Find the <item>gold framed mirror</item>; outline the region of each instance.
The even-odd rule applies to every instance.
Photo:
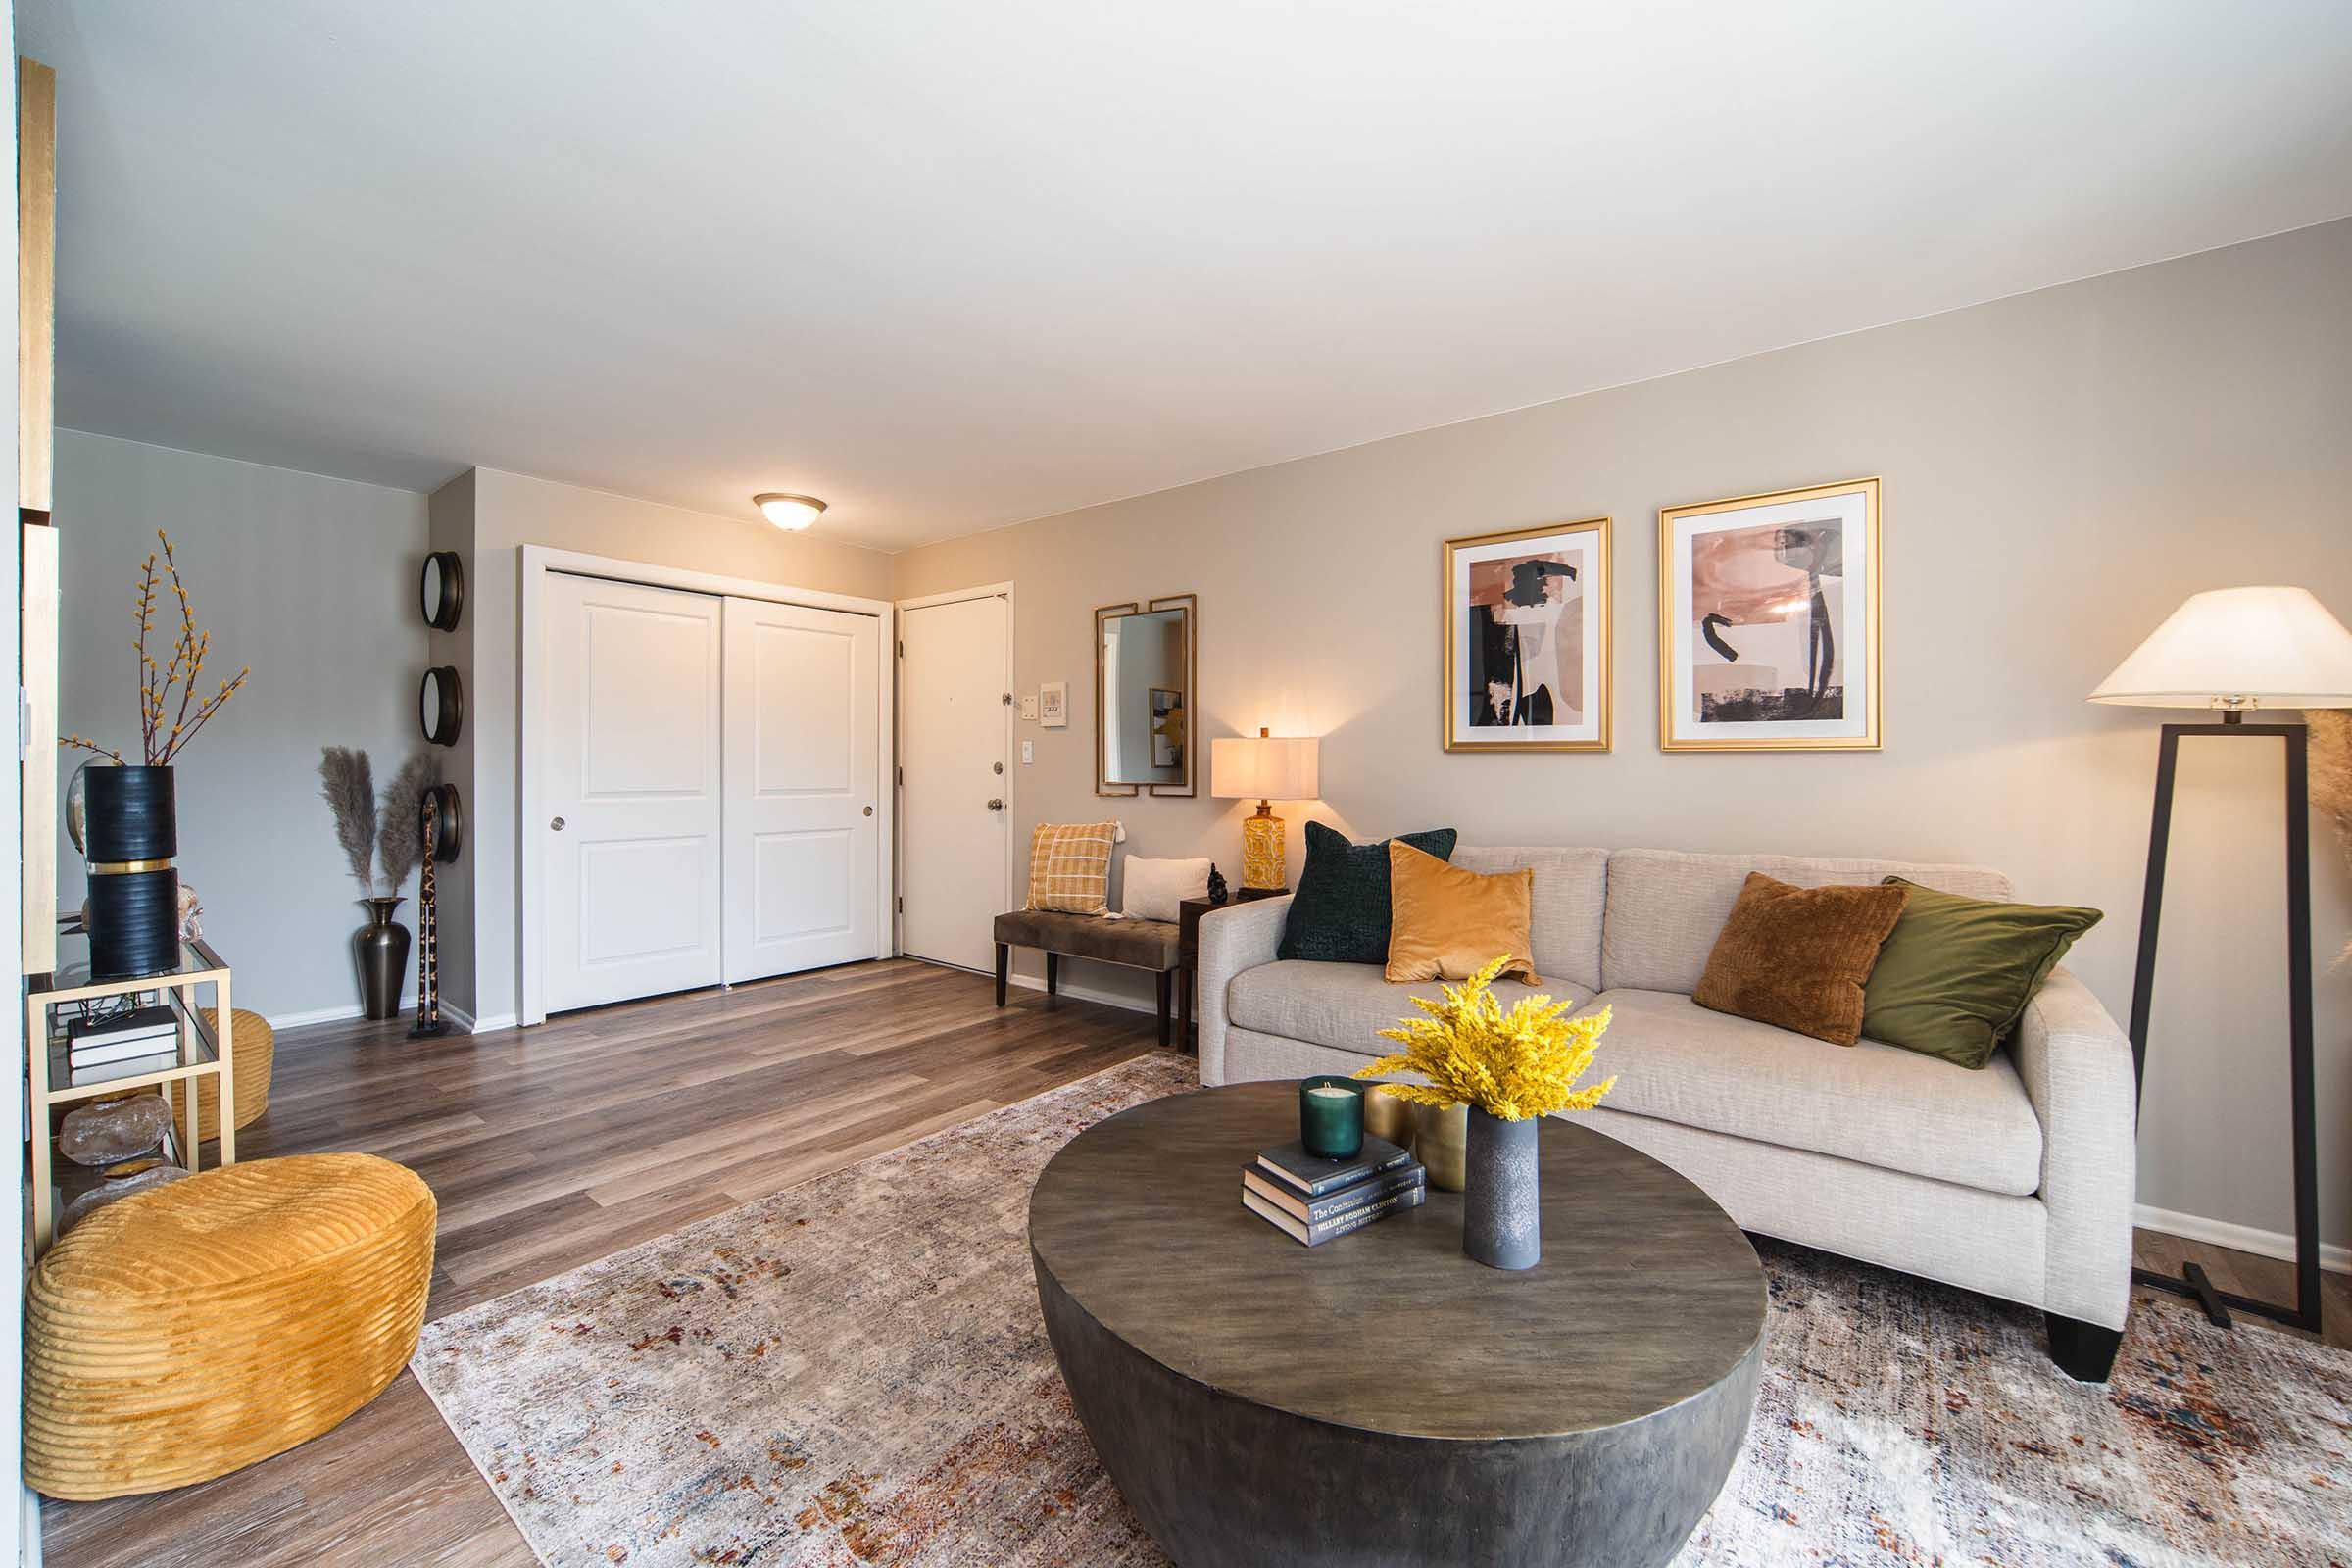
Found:
[[[1197,747],[1193,738],[1197,686],[1198,595],[1183,594],[1097,608],[1095,619],[1097,794],[1103,796],[1195,796]]]

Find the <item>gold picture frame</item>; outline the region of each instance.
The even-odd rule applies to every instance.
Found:
[[[1601,516],[1446,539],[1442,547],[1443,657],[1442,749],[1447,752],[1609,752],[1612,745],[1612,568],[1610,517]],[[1518,608],[1534,618],[1503,625],[1496,594],[1522,596]],[[1548,681],[1530,672],[1524,639],[1535,641],[1534,654],[1553,675]],[[1544,612],[1571,597],[1576,606],[1572,638],[1567,618]],[[1552,723],[1560,709],[1573,683],[1575,722]],[[1509,660],[1507,676],[1489,680],[1488,660]]]
[[[1876,751],[1883,748],[1881,482],[1876,476],[1665,509],[1658,513],[1659,746],[1665,752]]]

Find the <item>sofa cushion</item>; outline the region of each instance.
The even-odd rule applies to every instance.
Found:
[[[1246,970],[1233,979],[1228,994],[1228,1015],[1235,1026],[1358,1054],[1367,1061],[1393,1049],[1376,1032],[1419,1013],[1410,1001],[1415,995],[1437,1001],[1445,989],[1444,983],[1390,984],[1379,965],[1281,960]],[[1532,987],[1513,981],[1496,981],[1490,990],[1505,1009],[1523,996],[1544,993],[1582,1004],[1592,997],[1590,989],[1547,979],[1544,986]]]
[[[1852,1046],[1860,1039],[1865,989],[1881,948],[1902,912],[1909,884],[1798,889],[1759,872],[1751,872],[1717,939],[1693,999],[1702,1007],[1784,1028],[1838,1046]]]
[[[1310,819],[1305,825],[1306,858],[1279,946],[1280,957],[1353,964],[1386,962],[1392,920],[1389,840],[1358,846],[1337,831]],[[1456,840],[1455,829],[1444,828],[1397,836],[1404,843],[1444,861],[1451,856]]]
[[[1450,864],[1485,874],[1527,867],[1534,872],[1531,901],[1530,955],[1543,980],[1596,991],[1601,987],[1602,917],[1610,852],[1599,848],[1495,847],[1461,846],[1454,851]]]
[[[1607,1108],[1789,1148],[1801,1149],[1995,1193],[2025,1196],[2038,1188],[2042,1142],[2039,1119],[2007,1054],[1997,1054],[1983,1072],[1958,1072],[1939,1060],[1866,1039],[1851,1049],[1837,1049],[1777,1028],[1701,1008],[1688,995],[1615,988],[1596,997],[1585,1010],[1611,1007],[1612,1023],[1600,1041],[1593,1072],[1618,1076]]]
[[[2008,900],[2013,894],[2007,876],[1983,867],[1773,855],[1707,855],[1652,850],[1624,850],[1609,856],[1598,981],[1607,987],[1690,993],[1695,992],[1716,940],[1749,872],[1761,872],[1796,887],[1876,884],[1890,876],[1974,899]],[[1540,972],[1549,975],[1542,952],[1536,954]]]
[[[1524,868],[1487,874],[1453,866],[1398,841],[1390,841],[1393,921],[1385,976],[1390,982],[1410,983],[1433,979],[1462,981],[1499,960],[1506,960],[1502,974],[1532,983],[1541,983],[1529,954],[1532,871]]]
[[[1867,981],[1863,1025],[1875,1038],[1971,1069],[1984,1067],[2074,941],[2103,918],[2099,909],[1975,900],[1915,886]]]

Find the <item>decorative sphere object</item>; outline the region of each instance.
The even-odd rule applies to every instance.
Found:
[[[173,1126],[172,1106],[160,1094],[142,1094],[120,1100],[78,1106],[65,1116],[58,1140],[59,1152],[67,1159],[85,1166],[107,1166],[157,1149]]]
[[[191,1173],[176,1165],[159,1164],[131,1176],[108,1182],[79,1196],[69,1204],[62,1217],[60,1229],[61,1234],[97,1209],[122,1199],[185,1179]]]

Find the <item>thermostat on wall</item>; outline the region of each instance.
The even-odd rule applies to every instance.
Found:
[[[1039,698],[1041,726],[1046,727],[1067,727],[1066,682],[1042,683]]]

